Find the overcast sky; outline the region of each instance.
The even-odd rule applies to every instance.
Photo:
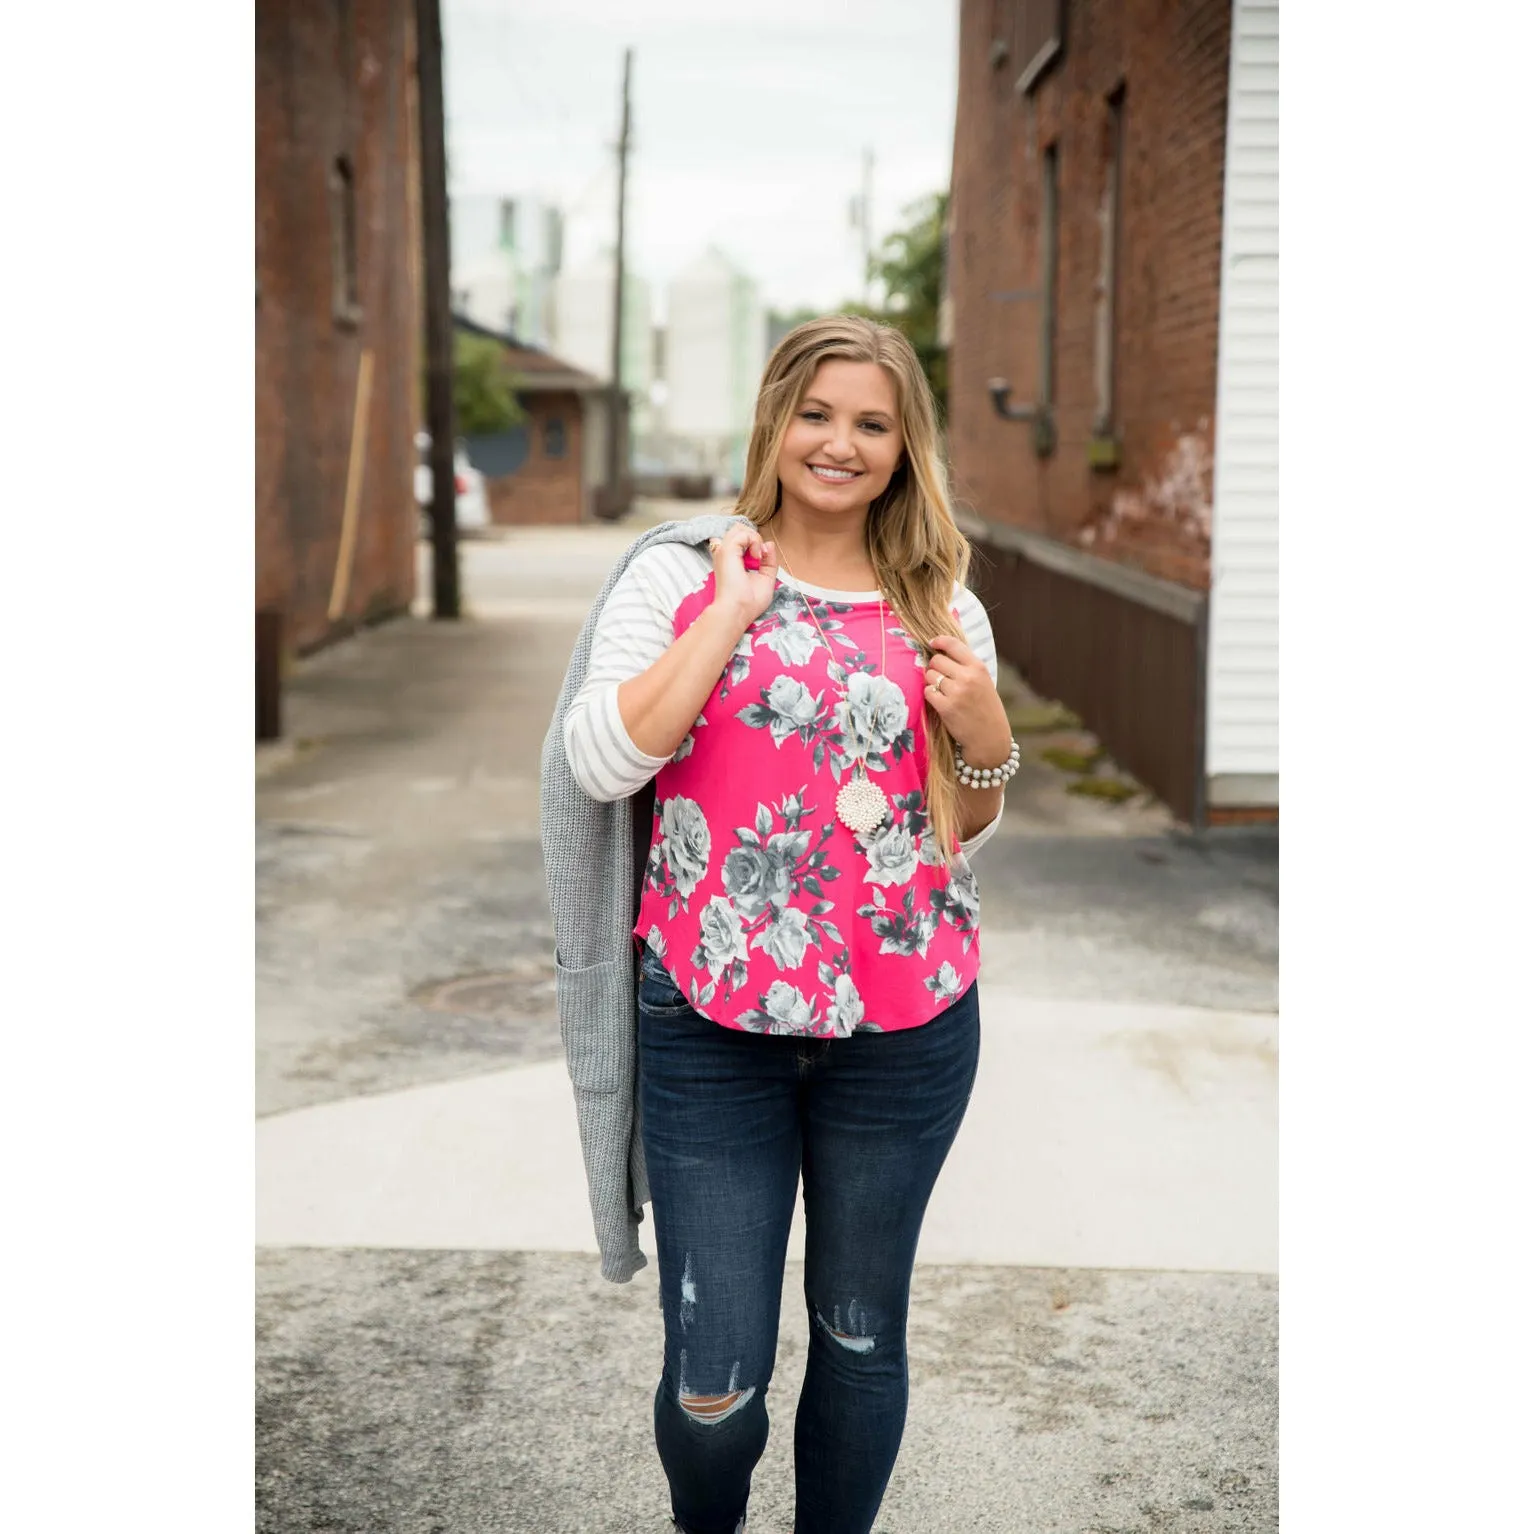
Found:
[[[567,260],[578,262],[612,241],[623,48],[635,48],[627,235],[630,263],[651,281],[659,309],[667,279],[714,242],[760,281],[767,304],[827,308],[861,291],[860,256],[847,205],[860,189],[864,146],[874,150],[873,214],[876,237],[890,231],[906,203],[946,186],[950,176],[957,61],[957,0],[573,0],[443,0],[451,190],[545,195],[567,212]]]

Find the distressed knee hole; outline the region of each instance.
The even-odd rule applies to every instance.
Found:
[[[712,1425],[723,1421],[747,1405],[756,1393],[756,1387],[741,1388],[739,1384],[739,1361],[731,1369],[726,1390],[718,1394],[705,1394],[689,1390],[687,1382],[687,1352],[681,1352],[677,1397],[678,1406],[690,1419],[705,1425]]]
[[[833,1309],[833,1318],[829,1323],[817,1307],[814,1313],[817,1323],[832,1339],[848,1351],[864,1355],[875,1349],[876,1336],[864,1334],[861,1324],[860,1306],[848,1306],[847,1328],[843,1329],[841,1307]]]
[[[677,1400],[681,1410],[693,1420],[708,1425],[723,1421],[746,1405],[756,1395],[754,1386],[743,1389],[733,1389],[718,1395],[680,1394]]]

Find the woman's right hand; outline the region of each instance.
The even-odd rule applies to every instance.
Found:
[[[731,528],[723,538],[712,540],[710,545],[715,577],[714,603],[738,619],[741,632],[750,627],[772,602],[777,583],[778,553],[774,543],[763,539],[755,527],[744,523]],[[746,568],[747,557],[759,562],[756,569]]]

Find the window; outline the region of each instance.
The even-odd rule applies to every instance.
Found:
[[[1100,251],[1094,294],[1094,359],[1095,409],[1093,429],[1095,437],[1108,439],[1114,436],[1116,411],[1115,388],[1116,316],[1120,192],[1122,172],[1125,88],[1121,85],[1108,97],[1104,147],[1104,172],[1098,214]]]
[[[1019,34],[1018,61],[1022,68],[1014,87],[1020,95],[1027,95],[1059,56],[1062,49],[1062,0],[1020,0],[1017,29]]]
[[[515,246],[515,203],[510,200],[502,200],[499,209],[499,237],[501,248],[512,250]]]
[[[1043,150],[1042,220],[1040,229],[1042,297],[1040,347],[1040,400],[1044,406],[1052,408],[1054,400],[1056,318],[1058,299],[1059,195],[1059,143],[1052,143]],[[1038,446],[1042,454],[1053,449],[1052,435],[1047,442],[1040,436]]]
[[[331,176],[331,222],[334,319],[353,326],[360,319],[355,178],[350,158],[344,155],[335,159]]]
[[[566,452],[566,427],[562,417],[554,417],[547,420],[544,425],[544,440],[543,444],[545,456],[552,458],[563,458]]]
[[[562,265],[563,226],[561,210],[552,207],[546,210],[546,240],[545,263],[546,269],[552,273],[559,273]]]

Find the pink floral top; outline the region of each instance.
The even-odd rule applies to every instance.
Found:
[[[845,1037],[858,1030],[896,1031],[925,1023],[967,990],[978,971],[978,890],[963,854],[945,866],[937,855],[925,808],[924,656],[885,607],[886,673],[881,676],[880,604],[822,599],[781,583],[771,606],[746,633],[693,729],[657,776],[654,826],[636,929],[698,1012],[727,1027],[763,1033]],[[835,795],[858,759],[890,800],[891,816],[880,831],[857,837],[835,815]],[[712,572],[675,610],[674,633],[680,635],[714,598]],[[806,606],[811,602],[836,655],[829,654]]]

